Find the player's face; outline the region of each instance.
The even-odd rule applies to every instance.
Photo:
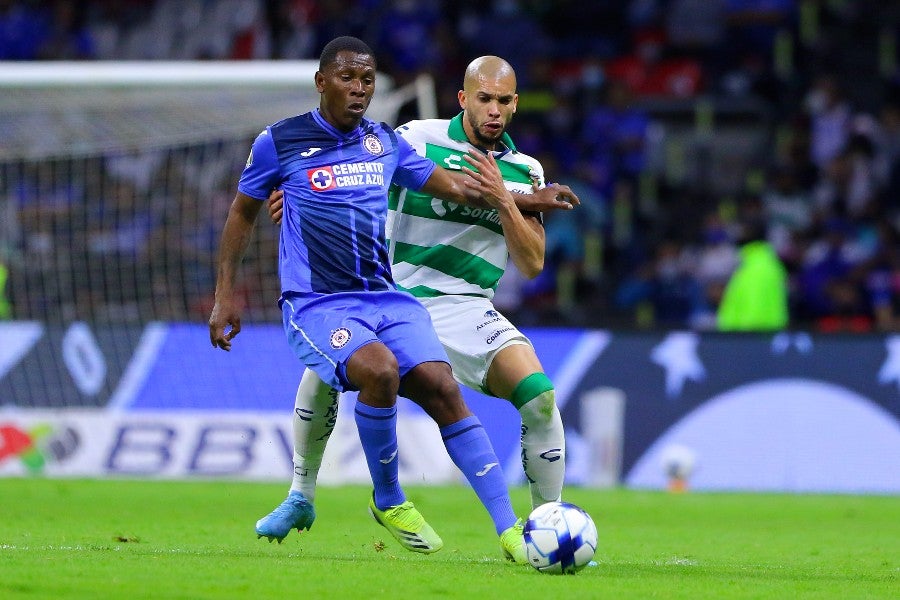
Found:
[[[351,51],[342,51],[337,54],[336,60],[321,71],[316,73],[315,80],[317,89],[321,95],[320,110],[325,119],[341,131],[350,131],[360,123],[372,99],[375,88],[375,62],[372,56]]]
[[[466,89],[459,92],[459,102],[464,111],[464,129],[471,142],[488,149],[493,149],[511,120],[516,109],[518,96],[515,92],[515,77],[480,78]]]

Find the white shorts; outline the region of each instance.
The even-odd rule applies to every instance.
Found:
[[[436,333],[450,360],[454,377],[458,382],[477,391],[489,394],[486,388],[487,373],[494,358],[501,349],[514,344],[532,345],[527,337],[523,334],[484,297],[443,296],[431,298],[419,298],[431,316]]]

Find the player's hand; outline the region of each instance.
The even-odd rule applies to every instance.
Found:
[[[521,211],[542,212],[553,210],[571,210],[580,203],[580,199],[568,186],[551,182],[543,188],[537,189],[531,194],[516,195],[516,204]]]
[[[512,194],[506,188],[498,166],[492,154],[484,154],[478,151],[470,150],[463,158],[473,167],[462,166],[462,171],[469,177],[465,180],[467,186],[476,190],[491,207],[499,208],[507,204],[515,204]]]
[[[284,200],[283,198],[284,194],[283,190],[275,189],[269,196],[267,205],[270,218],[275,225],[280,224],[283,216],[283,204]]]
[[[217,301],[212,311],[209,321],[209,327],[210,339],[213,347],[217,347],[229,352],[231,348],[231,340],[241,331],[241,322],[239,313],[235,308],[232,302],[225,302]],[[230,329],[226,332],[226,330],[230,325]]]

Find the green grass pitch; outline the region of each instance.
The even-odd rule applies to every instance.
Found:
[[[205,598],[316,599],[345,598],[440,598],[574,600],[589,598],[900,598],[900,497],[646,492],[566,488],[565,497],[591,513],[599,529],[598,565],[573,576],[553,576],[504,562],[490,521],[469,487],[407,487],[407,493],[445,540],[444,550],[429,556],[406,552],[366,514],[367,487],[322,487],[317,498],[318,518],[310,532],[292,532],[282,545],[255,538],[254,522],[284,498],[286,485],[205,481],[197,482],[0,479],[0,599]],[[528,504],[526,489],[513,489],[514,506],[523,514]]]

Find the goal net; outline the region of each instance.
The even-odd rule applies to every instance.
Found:
[[[145,323],[151,321],[206,320],[211,308],[218,238],[251,142],[265,125],[319,105],[313,82],[316,61],[275,61],[271,62],[210,62],[0,63],[0,282],[5,298],[0,300],[0,318],[61,323],[81,320],[104,323]],[[246,319],[278,321],[277,230],[262,216],[241,271],[240,292]],[[435,117],[433,84],[427,77],[397,89],[386,75],[378,75],[378,90],[367,116],[394,124],[402,108],[415,103],[419,117]]]

